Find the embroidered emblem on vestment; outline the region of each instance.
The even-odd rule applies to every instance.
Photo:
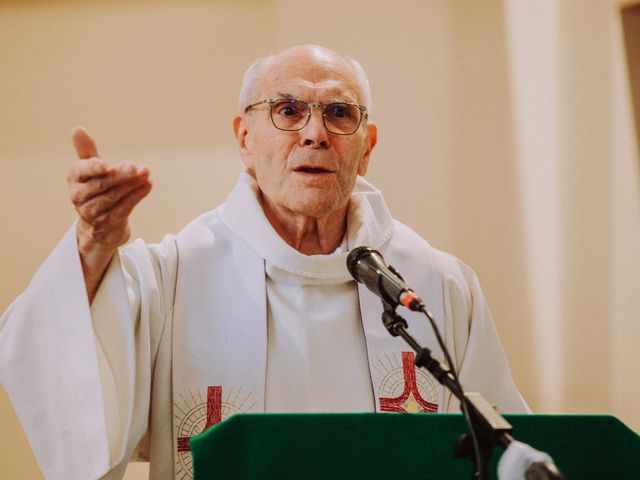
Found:
[[[415,357],[413,352],[402,352],[402,365],[398,365],[397,358],[387,356],[383,359],[378,359],[373,369],[379,383],[379,399],[380,411],[387,412],[422,412],[429,413],[438,411],[438,397],[436,380],[427,372],[422,369],[416,369],[414,362]]]
[[[203,432],[232,415],[238,413],[245,413],[251,411],[255,404],[254,394],[238,389],[225,389],[224,395],[222,386],[208,386],[205,400],[199,391],[190,391],[185,395],[179,395],[180,401],[174,404],[174,413],[176,429],[176,479],[184,480],[193,478],[193,468],[189,442],[190,438]]]

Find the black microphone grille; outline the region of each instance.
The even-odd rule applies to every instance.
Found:
[[[377,251],[369,247],[361,246],[351,250],[347,258],[347,267],[352,276],[358,281],[360,281],[357,270],[356,263],[366,256]]]

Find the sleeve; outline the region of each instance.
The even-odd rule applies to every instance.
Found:
[[[467,319],[455,319],[468,327],[468,335],[465,349],[456,348],[457,353],[462,351],[462,358],[456,362],[459,366],[458,374],[461,382],[467,391],[480,393],[490,402],[496,405],[499,413],[530,413],[530,409],[520,394],[513,380],[504,351],[495,328],[493,320],[476,275],[468,266],[460,262],[468,293],[464,306],[459,306],[454,310],[467,312]]]
[[[0,320],[0,379],[17,413],[44,476],[48,479],[76,479],[121,478],[129,458],[147,429],[151,378],[154,354],[161,336],[166,315],[165,286],[172,283],[170,278],[165,281],[163,275],[176,270],[168,266],[176,258],[171,238],[157,248],[161,260],[141,242],[135,242],[116,255],[109,266],[92,305],[88,303],[78,251],[74,225],[39,269],[26,290],[9,308]]]

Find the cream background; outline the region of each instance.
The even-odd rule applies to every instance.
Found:
[[[68,132],[79,124],[93,132],[104,159],[115,163],[132,160],[149,165],[156,186],[133,216],[134,235],[154,242],[223,200],[240,170],[230,124],[244,68],[255,58],[297,43],[316,42],[358,58],[370,75],[380,136],[368,177],[383,191],[393,213],[436,246],[460,256],[478,272],[519,387],[536,413],[612,413],[639,431],[640,370],[638,353],[640,297],[640,181],[638,156],[621,31],[620,5],[632,3],[617,0],[353,1],[110,1],[96,2],[66,1],[0,1],[0,217],[4,225],[0,243],[0,311],[19,294],[75,216],[66,194],[65,173],[74,158]],[[0,389],[0,478],[42,478],[4,392]],[[126,478],[145,478],[146,465],[131,465]]]

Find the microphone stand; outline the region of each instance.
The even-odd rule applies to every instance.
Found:
[[[416,352],[415,365],[426,369],[459,400],[463,412],[469,424],[470,432],[459,437],[456,441],[454,455],[459,458],[470,457],[474,463],[474,468],[472,478],[482,480],[488,479],[488,466],[494,447],[500,445],[507,447],[515,440],[512,436],[512,426],[497,411],[491,404],[478,393],[465,392],[454,373],[438,360],[433,357],[429,349],[420,345],[407,331],[408,325],[405,319],[396,313],[397,303],[383,299],[383,305],[382,322],[392,336],[399,336]],[[526,471],[525,479],[550,480],[563,480],[562,476],[553,463],[546,462],[532,464]],[[421,311],[425,313],[435,328],[432,316],[426,308]]]

